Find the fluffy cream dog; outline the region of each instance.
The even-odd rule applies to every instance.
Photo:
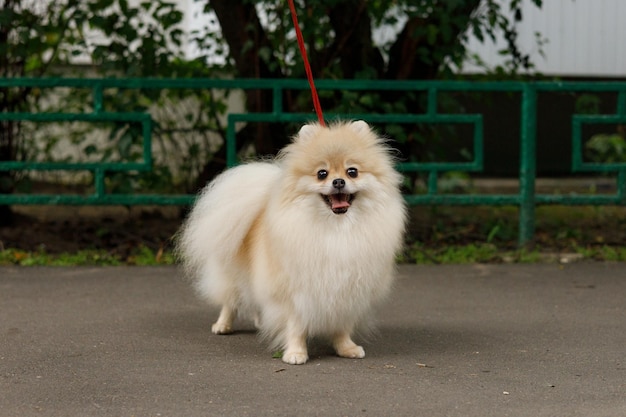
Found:
[[[353,342],[352,336],[357,327],[368,324],[370,310],[388,294],[393,281],[395,256],[403,243],[406,209],[399,188],[401,176],[395,169],[390,150],[364,121],[356,121],[323,127],[317,124],[304,125],[291,144],[285,147],[274,161],[248,163],[226,171],[209,184],[201,194],[180,233],[178,251],[199,295],[222,308],[211,330],[216,334],[231,334],[233,321],[237,314],[254,319],[261,335],[269,339],[272,347],[283,350],[283,361],[290,364],[303,364],[308,360],[307,339],[316,336],[328,338],[339,356],[351,358],[364,358],[364,349]]]

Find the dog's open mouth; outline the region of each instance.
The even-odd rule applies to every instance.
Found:
[[[349,208],[355,197],[355,194],[339,193],[327,195],[322,195],[322,197],[327,204],[335,214],[343,214],[347,212]]]

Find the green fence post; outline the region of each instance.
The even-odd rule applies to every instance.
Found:
[[[236,136],[235,123],[234,119],[230,113],[227,117],[226,143],[226,161],[227,167],[232,167],[237,164],[236,145]]]
[[[93,113],[100,113],[103,109],[103,84],[101,80],[94,84],[92,92],[93,96]]]
[[[617,97],[617,105],[616,114],[619,115],[626,115],[626,90],[620,90]]]
[[[105,172],[102,168],[97,168],[93,170],[94,180],[94,197],[97,199],[103,199],[106,193],[105,186]]]
[[[520,157],[520,173],[519,194],[520,198],[519,217],[519,232],[518,243],[520,247],[528,246],[532,241],[534,236],[535,222],[535,205],[536,147],[536,139],[537,93],[535,87],[532,83],[524,84],[522,93],[521,114]]]

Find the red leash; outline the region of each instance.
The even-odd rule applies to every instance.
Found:
[[[296,33],[298,43],[301,54],[302,55],[305,69],[312,95],[313,103],[318,119],[320,125],[325,126],[323,115],[320,102],[314,82],[311,68],[308,59],[303,37],[299,25],[293,0],[289,0],[289,5]]]

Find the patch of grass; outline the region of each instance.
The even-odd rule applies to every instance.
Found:
[[[575,246],[562,251],[554,251],[543,248],[509,250],[500,248],[490,243],[473,243],[465,245],[460,245],[436,247],[430,247],[414,242],[398,259],[398,263],[425,264],[459,264],[482,263],[526,263],[549,262],[569,262],[573,260],[579,261],[584,260],[593,261],[626,262],[626,247],[620,247],[604,245],[590,246]]]
[[[558,262],[560,258],[559,252],[543,250],[539,248],[511,250],[501,248],[491,243],[472,243],[465,245],[455,245],[434,247],[418,243],[411,244],[406,249],[397,259],[398,263],[421,264],[460,264],[483,263],[521,263]],[[152,266],[175,265],[176,261],[174,254],[168,251],[154,251],[147,247],[142,246],[125,258],[98,250],[83,250],[73,253],[50,254],[43,251],[30,252],[14,249],[0,250],[0,266],[16,265],[21,266],[118,266],[123,265]],[[626,247],[619,247],[604,245],[595,246],[576,246],[560,253],[567,255],[576,254],[575,259],[582,260],[626,262]]]
[[[172,252],[163,250],[163,247],[156,251],[154,251],[148,247],[141,245],[126,259],[126,263],[130,265],[147,266],[168,265],[172,265],[176,263],[175,255]]]
[[[603,261],[622,262],[626,261],[626,247],[618,247],[603,245],[601,246],[582,247],[578,248],[577,253],[581,254],[585,259],[589,259]]]
[[[44,250],[32,252],[24,251],[16,249],[10,249],[0,250],[0,266],[16,265],[23,266],[108,266],[131,265],[149,266],[154,265],[171,265],[175,263],[175,256],[170,252],[165,252],[162,250],[155,251],[145,246],[140,246],[124,259],[118,255],[112,254],[108,252],[100,250],[83,250],[73,253],[64,253],[54,254],[48,253]]]
[[[626,208],[610,206],[542,206],[537,208],[535,240],[532,249],[518,250],[518,209],[514,207],[420,207],[411,207],[411,217],[407,238],[407,249],[401,258],[402,262],[417,263],[517,262],[553,261],[563,258],[580,260],[623,261],[626,244],[624,232],[626,228]]]
[[[406,250],[405,254],[401,257],[400,262],[406,263],[425,264],[458,264],[481,263],[529,263],[541,261],[542,257],[541,253],[537,250],[528,250],[524,249],[516,250],[502,250],[495,245],[490,243],[473,243],[465,245],[460,245],[436,247],[429,247],[418,243],[414,243]]]

